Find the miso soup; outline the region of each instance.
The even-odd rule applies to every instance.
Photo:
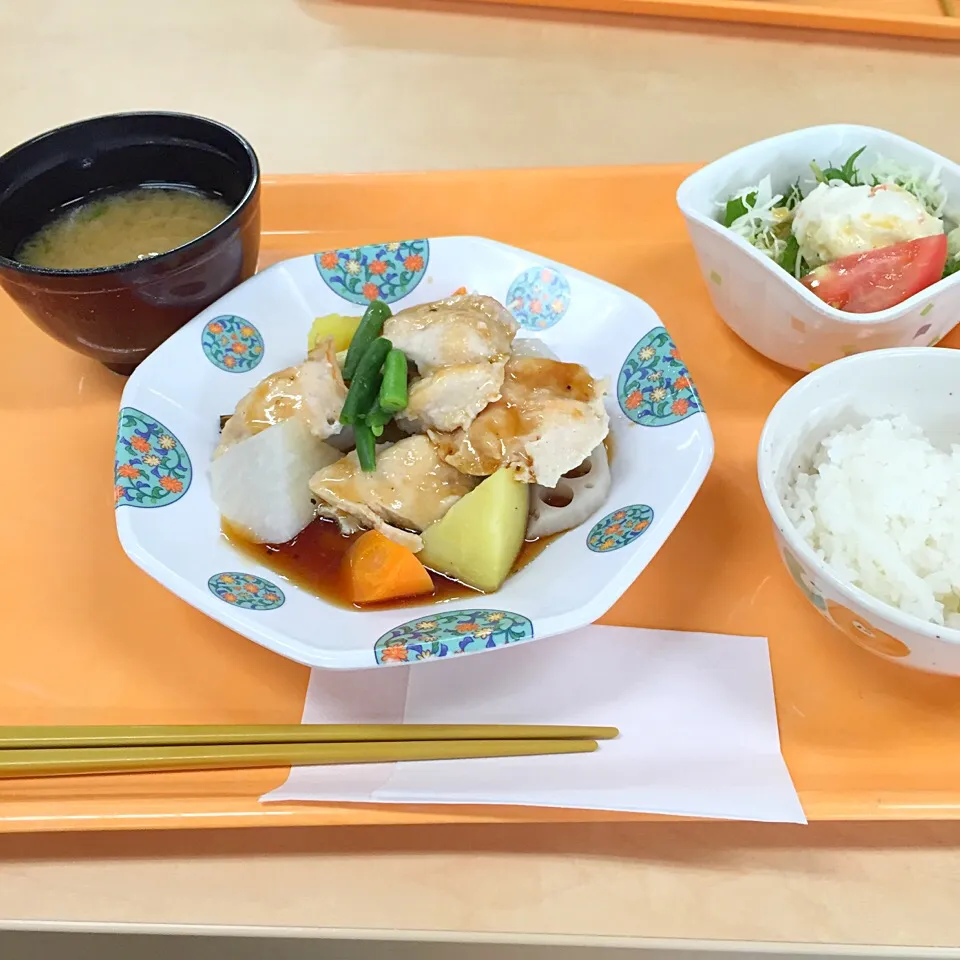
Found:
[[[14,258],[25,265],[53,269],[84,269],[113,266],[162,254],[200,237],[227,217],[231,209],[223,200],[180,187],[150,186],[97,196],[72,205],[24,241],[15,252]]]

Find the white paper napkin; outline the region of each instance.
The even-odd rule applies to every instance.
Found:
[[[577,632],[487,653],[403,667],[348,672],[313,670],[302,720],[306,723],[520,723],[615,725],[622,735],[592,754],[293,768],[285,784],[263,797],[264,801],[329,801],[533,805],[805,824],[804,814],[781,753],[766,638],[593,626]]]

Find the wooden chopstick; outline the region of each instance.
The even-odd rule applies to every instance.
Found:
[[[594,752],[598,746],[595,740],[562,739],[556,740],[440,740],[279,744],[257,744],[157,747],[74,747],[63,749],[0,749],[0,779],[131,773],[141,773],[312,765],[370,763],[402,761],[509,757]]]
[[[619,733],[616,727],[553,725],[480,725],[387,724],[371,725],[295,724],[288,725],[58,726],[0,726],[0,750],[14,749],[216,745],[420,741],[608,739],[615,738]]]

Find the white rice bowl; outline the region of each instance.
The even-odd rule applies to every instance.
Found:
[[[960,446],[954,444],[947,450],[934,447],[922,429],[905,416],[869,419],[861,426],[846,426],[827,434],[810,459],[789,479],[782,493],[782,506],[799,533],[838,578],[911,615],[938,625],[960,628]]]

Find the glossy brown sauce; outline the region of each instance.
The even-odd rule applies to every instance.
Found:
[[[349,601],[342,573],[343,558],[354,538],[343,536],[334,520],[317,519],[288,544],[273,545],[252,543],[224,522],[222,529],[224,536],[235,549],[307,591],[337,606],[363,610],[390,609],[444,602],[478,595],[478,591],[460,582],[430,571],[434,586],[433,594],[360,606]],[[575,400],[587,401],[594,396],[595,384],[590,374],[581,365],[534,358],[514,358],[508,365],[503,399],[489,406],[474,423],[487,419],[488,443],[494,447],[509,435],[520,432],[523,425],[513,419],[521,416],[518,405],[510,402],[510,383],[516,389],[561,391]],[[511,572],[512,576],[538,557],[561,534],[524,542]],[[407,436],[391,423],[380,442],[395,442]],[[570,502],[570,497],[559,492],[544,501],[555,506],[564,506]],[[609,432],[604,441],[609,461],[613,462],[613,438]],[[567,473],[567,477],[580,477],[586,472],[581,466]],[[499,450],[495,458],[499,464]]]
[[[291,367],[270,375],[254,387],[244,399],[244,407],[247,415],[248,429],[254,434],[294,416],[303,404],[302,395],[297,383],[297,368]]]
[[[431,571],[435,593],[375,604],[357,605],[349,601],[342,574],[342,564],[344,556],[354,538],[343,536],[334,520],[317,519],[287,544],[273,545],[252,543],[226,524],[222,524],[223,535],[235,549],[307,591],[337,606],[363,610],[389,609],[443,602],[478,595],[477,591],[461,583]],[[511,576],[536,558],[557,536],[525,542],[511,572]]]
[[[532,357],[514,357],[506,364],[504,392],[508,396],[514,392],[511,387],[522,389],[526,392],[535,391],[544,391],[581,402],[588,402],[593,399],[595,388],[594,380],[587,369],[579,364]]]

